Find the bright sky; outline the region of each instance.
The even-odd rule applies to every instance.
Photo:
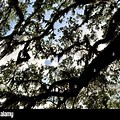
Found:
[[[55,67],[59,65],[58,60],[56,57],[52,63],[51,62],[48,58],[48,60],[42,60],[44,59],[39,60],[35,60],[32,56],[31,54],[31,60],[30,58],[29,63],[38,63],[40,65],[42,64],[55,66]],[[21,47],[18,48],[20,49],[18,49],[11,54],[7,56],[6,56],[2,59],[0,61],[0,65],[4,64],[11,59],[11,58],[16,60],[17,58],[17,56],[19,52],[23,47],[22,45]],[[70,13],[64,18],[64,22],[62,24],[58,22],[56,22],[54,27],[58,29],[61,27],[65,26],[67,22],[67,17],[72,15],[72,13]],[[10,34],[13,30],[15,25],[15,21],[11,21],[11,30],[6,34]],[[28,13],[32,13],[33,9],[31,5],[29,8],[28,6]],[[84,25],[82,29],[85,31],[85,34],[89,33],[89,32],[85,26]],[[101,38],[102,32],[100,31],[96,31],[99,37],[100,38]],[[50,15],[50,10],[46,15],[46,19],[49,19]],[[102,50],[105,46],[101,45],[102,46],[99,46],[98,50]],[[78,55],[78,54],[77,52],[74,56],[74,59],[77,59]],[[56,37],[58,37],[63,33],[57,33],[57,29],[56,31],[57,35]],[[77,8],[76,13],[78,12],[78,13],[82,12],[82,11],[78,9]],[[66,56],[64,55],[60,61],[60,62],[64,59],[65,59]],[[23,1],[25,0],[20,0]]]

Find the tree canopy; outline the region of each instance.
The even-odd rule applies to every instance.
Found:
[[[9,109],[32,109],[39,108],[76,109],[86,108],[90,109],[97,108],[119,108],[119,91],[120,55],[120,18],[120,4],[119,0],[55,0],[0,0],[0,61],[7,59],[5,63],[1,63],[0,70],[0,102],[1,100],[0,108]]]

